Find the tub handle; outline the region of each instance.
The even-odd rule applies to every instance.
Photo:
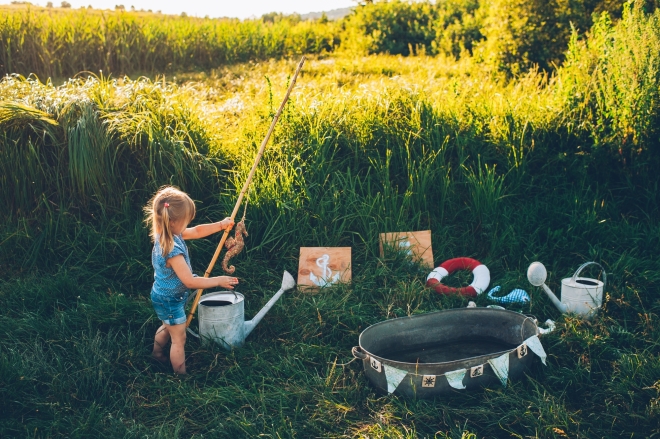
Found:
[[[352,349],[352,353],[354,357],[358,359],[365,360],[369,358],[369,355],[365,354],[359,346],[354,346]]]
[[[538,335],[543,335],[551,332],[555,330],[556,325],[554,321],[550,319],[546,320],[545,325],[549,327],[546,329],[539,327],[538,328]]]
[[[533,314],[531,314],[523,313],[524,316],[529,318],[530,319],[536,324],[538,325],[538,318]]]

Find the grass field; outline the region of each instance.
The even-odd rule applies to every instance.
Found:
[[[261,20],[216,19],[169,15],[148,12],[50,8],[20,5],[0,6],[0,75],[19,73],[26,75],[33,74],[45,81],[48,78],[68,78],[85,71],[100,72],[112,72],[117,75],[133,73],[157,74],[196,70],[200,71],[231,63],[253,61],[284,57],[299,53],[321,54],[333,50],[338,43],[337,29],[333,22],[292,21],[286,20],[266,24]]]
[[[660,244],[657,161],[658,17],[633,11],[617,25],[601,22],[586,42],[573,41],[566,63],[551,77],[534,71],[508,82],[472,60],[421,56],[313,57],[307,62],[248,194],[246,251],[235,262],[250,319],[279,287],[283,270],[296,273],[300,246],[352,246],[353,283],[315,293],[287,292],[239,349],[229,352],[188,339],[188,376],[174,376],[170,368],[149,360],[154,330],[159,326],[148,299],[152,276],[149,241],[140,209],[160,184],[176,184],[193,196],[200,211],[194,224],[224,218],[231,210],[298,59],[232,65],[219,69],[149,78],[82,77],[57,86],[15,76],[0,81],[0,201],[4,206],[0,228],[0,437],[325,437],[400,438],[551,437],[589,438],[652,437],[660,434],[659,265],[656,254]],[[474,257],[489,266],[493,285],[525,288],[532,296],[531,305],[508,307],[558,322],[556,330],[542,339],[549,360],[545,368],[537,360],[524,377],[502,388],[456,393],[433,400],[414,400],[376,394],[350,353],[362,329],[387,319],[468,305],[465,297],[441,296],[423,286],[428,272],[398,256],[379,257],[378,234],[382,232],[432,229],[435,263],[459,256]],[[585,261],[596,260],[607,269],[608,287],[603,309],[591,323],[560,314],[541,290],[527,284],[525,269],[537,259],[549,268],[548,284],[558,295],[561,281]],[[194,271],[203,273],[220,238],[190,242]],[[457,273],[446,281],[455,287],[471,281],[467,273]],[[481,295],[478,306],[491,304]]]

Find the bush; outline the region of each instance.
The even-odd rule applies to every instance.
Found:
[[[581,41],[573,34],[565,65],[558,71],[557,90],[563,100],[565,122],[588,135],[591,145],[587,151],[616,158],[633,173],[648,172],[660,163],[660,151],[657,147],[660,113],[658,103],[660,99],[660,60],[657,55],[660,51],[660,10],[649,14],[644,1],[637,1],[626,6],[621,19],[615,26],[607,13],[601,14],[586,40]]]
[[[481,13],[484,17],[482,32],[485,38],[478,50],[479,58],[496,70],[505,72],[509,75],[516,75],[536,67],[547,72],[553,70],[563,62],[572,29],[579,33],[587,31],[592,25],[592,13],[599,11],[611,13],[615,17],[619,17],[624,1],[595,1],[565,2],[557,0],[494,0],[481,7],[487,9]]]
[[[371,3],[359,5],[346,20],[345,26],[349,30],[348,34],[349,38],[345,40],[344,48],[349,47],[369,53],[381,53],[410,55],[411,51],[424,50],[431,47],[431,44],[435,37],[433,26],[437,10],[430,2],[420,2],[410,3],[397,0],[390,2]]]
[[[484,39],[483,31],[484,9],[480,9],[480,0],[447,0],[437,4],[437,17],[434,25],[435,29],[435,38],[432,44],[432,53],[437,54],[441,53],[457,59],[464,54],[472,55],[474,46],[480,41]]]

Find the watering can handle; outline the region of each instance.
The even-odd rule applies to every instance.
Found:
[[[368,355],[362,352],[361,347],[357,346],[354,346],[352,349],[352,353],[355,358],[363,360],[367,359],[370,357]]]
[[[603,291],[605,291],[606,285],[606,279],[607,277],[606,272],[602,265],[596,262],[586,262],[580,266],[574,274],[571,279],[571,284],[575,284],[576,279],[579,275],[581,271],[585,268],[590,265],[596,265],[600,267],[603,274]]]

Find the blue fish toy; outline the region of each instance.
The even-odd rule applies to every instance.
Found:
[[[520,303],[529,303],[531,299],[527,292],[521,289],[515,289],[505,296],[499,297],[494,295],[499,292],[501,288],[500,286],[495,286],[487,293],[488,297],[492,300],[496,302],[505,304]]]

